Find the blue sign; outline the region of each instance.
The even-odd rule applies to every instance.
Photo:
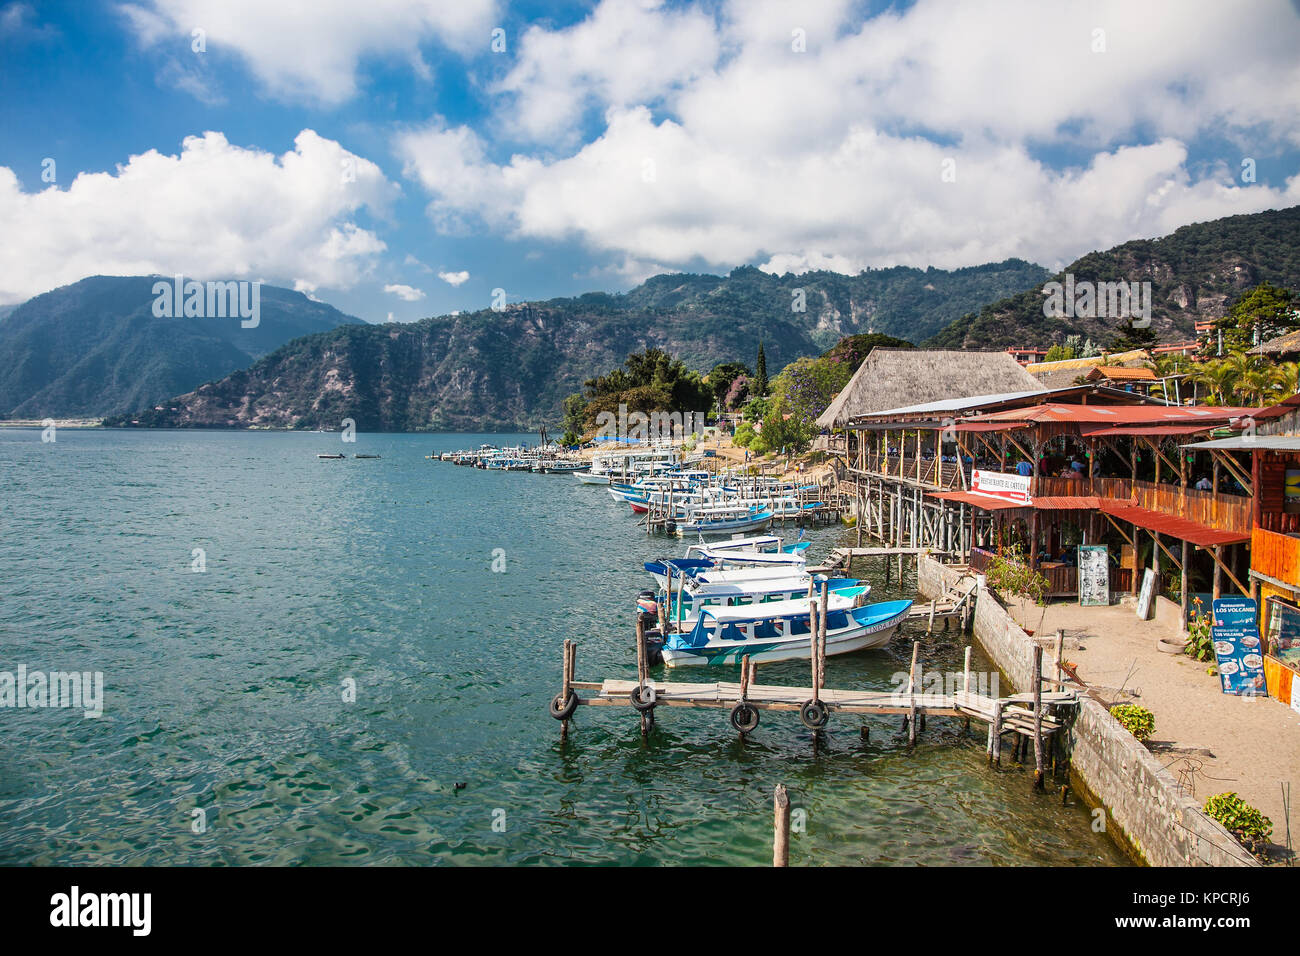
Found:
[[[1212,621],[1211,636],[1215,650],[1222,692],[1244,696],[1267,696],[1263,667],[1263,657],[1257,621],[1257,606],[1255,601],[1247,598],[1233,597],[1212,601]]]

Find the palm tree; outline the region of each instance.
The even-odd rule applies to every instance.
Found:
[[[1225,397],[1232,392],[1236,377],[1232,368],[1223,360],[1211,360],[1201,363],[1189,376],[1190,380],[1206,389],[1207,394],[1206,405],[1221,405],[1225,403]]]
[[[1287,398],[1300,392],[1300,363],[1294,362],[1284,362],[1277,365],[1271,370],[1276,390],[1276,396],[1279,400]]]

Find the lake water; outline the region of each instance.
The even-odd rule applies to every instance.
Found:
[[[765,713],[758,731],[742,744],[721,711],[662,710],[648,742],[627,708],[581,708],[565,746],[545,707],[558,690],[563,638],[578,640],[578,679],[635,674],[632,634],[634,594],[650,582],[640,562],[682,550],[677,539],[647,536],[605,490],[564,476],[487,472],[424,459],[425,454],[511,436],[363,434],[346,446],[337,434],[60,430],[51,444],[36,430],[0,429],[1,563],[0,671],[102,671],[104,716],[92,720],[70,710],[0,708],[0,864],[554,864],[769,864],[773,785],[785,783],[807,826],[791,840],[793,864],[1113,864],[1125,862],[1084,808],[1032,792],[1025,772],[992,773],[984,764],[982,725],[963,740],[960,721],[936,718],[910,753],[898,719],[870,718],[870,743],[860,739],[861,718],[834,717],[818,747],[794,714]],[[886,649],[829,659],[828,685],[887,689],[911,655],[902,639]],[[961,670],[962,642],[955,632],[928,640],[926,669]],[[806,663],[763,667],[763,681],[806,684]],[[821,559],[845,531],[813,531],[812,556]],[[378,453],[380,460],[318,461],[317,452]],[[673,678],[707,679],[703,671],[677,670]],[[879,567],[867,571],[884,597]]]

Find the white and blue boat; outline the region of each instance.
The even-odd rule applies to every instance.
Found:
[[[747,655],[752,663],[766,663],[783,660],[811,659],[811,625],[807,599],[747,607],[705,607],[691,629],[668,635],[662,648],[663,661],[669,666],[716,665],[736,665]],[[827,614],[826,656],[830,656],[879,647],[887,643],[905,619],[913,601],[898,600],[845,608],[832,608]]]
[[[773,521],[773,513],[766,508],[754,505],[713,505],[696,508],[675,524],[678,536],[720,534],[766,529]]]

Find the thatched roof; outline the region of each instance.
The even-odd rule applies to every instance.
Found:
[[[869,354],[848,384],[836,397],[816,422],[820,428],[843,427],[849,420],[862,415],[923,403],[980,395],[1046,391],[1044,387],[1024,370],[1009,353],[942,350],[902,350],[877,347]]]
[[[1264,342],[1249,351],[1253,354],[1262,354],[1281,355],[1293,353],[1300,353],[1300,329]]]

